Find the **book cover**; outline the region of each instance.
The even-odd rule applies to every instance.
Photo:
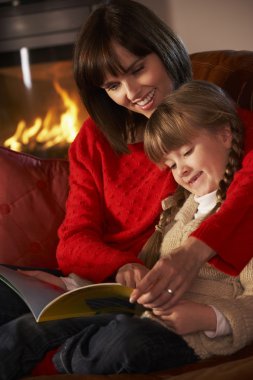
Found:
[[[0,264],[0,280],[4,282],[23,299],[33,314],[37,322],[77,317],[89,316],[104,313],[124,313],[139,314],[141,311],[137,304],[130,304],[129,299],[132,289],[116,283],[106,283],[87,285],[70,291],[66,291],[53,285],[4,266]]]

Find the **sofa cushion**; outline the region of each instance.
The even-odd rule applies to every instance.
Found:
[[[0,146],[0,175],[1,179],[0,194],[0,263],[24,266],[29,266],[53,268],[57,266],[56,261],[55,252],[58,241],[57,234],[57,230],[64,217],[65,211],[65,203],[68,191],[68,161],[61,159],[41,159],[26,154],[15,152]]]

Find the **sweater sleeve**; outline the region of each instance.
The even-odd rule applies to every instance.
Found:
[[[70,169],[69,186],[70,190],[67,201],[65,218],[59,230],[59,243],[57,249],[57,259],[60,270],[66,275],[73,273],[93,282],[112,281],[118,269],[127,263],[143,263],[137,256],[142,247],[153,231],[161,210],[161,200],[175,190],[175,183],[169,170],[161,170],[148,159],[144,152],[143,143],[129,144],[129,154],[118,154],[114,151],[105,137],[92,120],[88,119],[84,124],[71,146],[69,152]]]
[[[211,300],[208,296],[208,304],[210,304],[222,313],[228,322],[231,328],[231,333],[225,336],[218,336],[212,340],[202,332],[185,335],[184,338],[187,342],[202,359],[215,355],[230,355],[238,351],[248,345],[252,343],[253,339],[253,266],[253,260],[251,260],[242,271],[239,278],[235,278],[231,286],[232,294],[229,296],[219,297],[217,293],[212,295]],[[222,289],[222,282],[220,285],[220,289]]]
[[[65,219],[58,232],[60,240],[57,249],[57,258],[60,269],[66,275],[72,272],[93,282],[101,282],[107,279],[115,273],[118,268],[127,263],[132,262],[141,262],[136,256],[136,254],[128,250],[120,250],[105,242],[105,211],[104,198],[103,179],[104,169],[101,156],[98,146],[98,142],[101,137],[97,130],[97,136],[90,137],[89,132],[83,130],[72,144],[69,152],[70,166],[70,190],[67,202],[66,213]],[[82,126],[85,129],[87,125]]]
[[[198,229],[194,231],[191,235],[202,241],[212,248],[218,254],[210,260],[210,263],[219,269],[231,275],[238,275],[252,257],[253,238],[252,229],[253,199],[253,113],[241,109],[239,113],[244,122],[246,134],[246,153],[242,164],[242,168],[236,174],[228,190],[226,199],[220,210],[206,220],[202,222]],[[243,250],[240,249],[243,241]],[[237,254],[240,250],[240,255]]]
[[[231,353],[239,350],[252,342],[253,338],[253,317],[252,319],[253,311],[253,259],[248,264],[240,274],[240,279],[237,283],[238,288],[243,287],[243,291],[241,295],[234,298],[216,298],[212,303],[225,317],[231,326],[232,334],[229,345],[229,349]],[[215,343],[219,345],[219,338]],[[223,343],[221,339],[220,343],[222,348]]]

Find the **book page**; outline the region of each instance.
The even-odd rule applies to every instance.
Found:
[[[39,322],[42,321],[67,318],[76,317],[89,316],[104,313],[127,313],[136,314],[136,304],[130,304],[129,299],[132,289],[128,288],[116,283],[102,283],[100,284],[94,284],[82,287],[65,293],[45,307],[38,319]]]
[[[30,309],[34,316],[36,320],[44,307],[53,300],[65,292],[64,290],[51,284],[42,281],[34,277],[29,276],[22,273],[18,271],[8,268],[4,266],[0,265],[0,279],[13,289],[24,301]]]

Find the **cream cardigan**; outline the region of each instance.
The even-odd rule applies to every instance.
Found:
[[[202,332],[194,333],[182,336],[183,338],[194,350],[199,357],[204,359],[214,355],[228,355],[237,351],[253,341],[253,260],[251,260],[238,277],[233,277],[217,270],[208,263],[202,266],[197,277],[189,290],[183,297],[193,301],[215,306],[226,317],[231,326],[232,332],[230,335],[213,338],[209,338]],[[180,246],[193,230],[195,230],[201,222],[203,218],[193,219],[197,208],[197,205],[191,194],[180,210],[176,215],[174,221],[169,225],[161,246],[161,256],[168,256],[170,251]],[[159,319],[146,311],[143,316]]]

